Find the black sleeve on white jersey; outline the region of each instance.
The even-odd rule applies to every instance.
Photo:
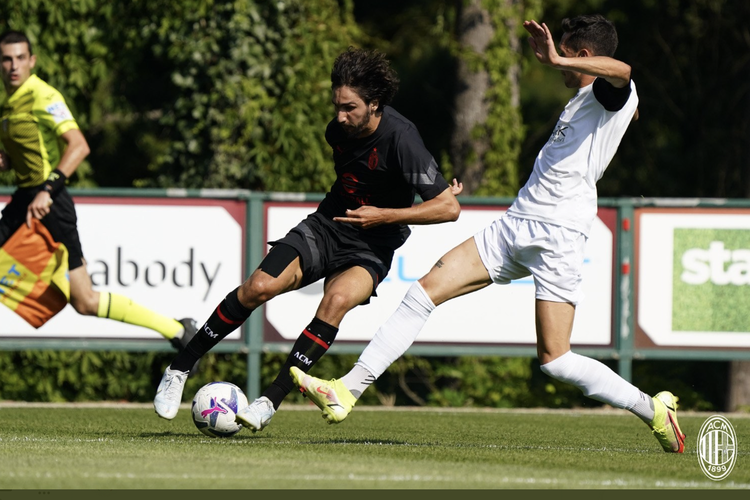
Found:
[[[439,170],[437,162],[426,148],[418,132],[413,127],[409,127],[400,134],[397,144],[397,152],[400,164],[405,181],[414,187],[416,191],[424,201],[433,199],[449,187]]]
[[[621,110],[629,99],[631,92],[630,80],[625,87],[619,88],[615,87],[605,79],[600,77],[595,80],[593,84],[593,93],[598,102],[608,111],[615,112]]]

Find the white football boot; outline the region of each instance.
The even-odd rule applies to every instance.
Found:
[[[162,418],[170,420],[176,416],[181,402],[184,387],[189,374],[189,371],[184,372],[172,369],[167,367],[156,392],[154,403],[155,412]]]
[[[254,432],[260,431],[269,424],[271,419],[275,413],[274,405],[267,397],[263,396],[254,400],[252,403],[238,411],[235,418],[235,421],[250,429]]]

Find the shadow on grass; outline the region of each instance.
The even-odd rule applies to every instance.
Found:
[[[192,432],[188,433],[182,432],[165,431],[163,432],[143,432],[137,435],[141,438],[148,439],[167,438],[171,438],[200,439],[198,440],[210,439],[220,441],[230,440],[239,441],[254,441],[274,438],[270,435],[250,434],[241,433],[233,436],[223,438],[210,436],[197,432]]]

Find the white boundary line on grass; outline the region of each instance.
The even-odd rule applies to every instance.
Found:
[[[380,481],[387,481],[409,483],[439,483],[444,482],[474,484],[478,482],[505,487],[516,485],[529,485],[547,487],[583,487],[606,488],[616,487],[625,488],[713,489],[750,489],[750,484],[730,482],[720,484],[709,481],[643,480],[636,479],[630,480],[623,479],[607,480],[584,480],[553,478],[544,478],[513,476],[492,477],[464,475],[458,476],[442,473],[438,475],[423,474],[383,474],[373,475],[348,473],[334,474],[296,475],[296,479],[307,485],[299,489],[308,488],[310,484],[323,483],[334,484],[341,481],[354,482],[354,486],[349,484],[346,488],[357,488],[357,482],[373,483]],[[216,474],[202,474],[194,471],[189,474],[172,474],[154,473],[150,474],[87,472],[71,476],[86,479],[95,478],[102,479],[140,479],[181,480],[186,479],[233,480],[242,479],[247,476],[228,473]],[[11,478],[61,479],[70,478],[71,474],[58,474],[48,471],[38,472],[11,472],[6,475]],[[288,474],[267,474],[263,480],[288,480]]]

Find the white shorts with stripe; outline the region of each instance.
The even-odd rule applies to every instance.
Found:
[[[537,299],[556,302],[567,302],[577,305],[583,298],[581,287],[582,278],[581,273],[584,260],[584,250],[587,237],[579,231],[548,223],[532,220],[513,217],[507,214],[476,234],[474,238],[481,259],[494,283],[507,284],[514,280],[533,275],[536,289],[535,295]]]

